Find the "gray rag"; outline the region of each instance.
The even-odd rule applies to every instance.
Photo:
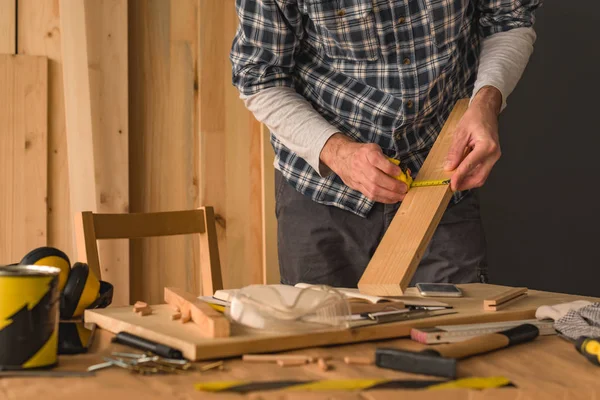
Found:
[[[600,302],[596,302],[589,305],[573,310],[568,311],[568,313],[555,321],[554,328],[563,335],[573,340],[577,340],[578,338],[583,336],[590,337],[600,337]]]

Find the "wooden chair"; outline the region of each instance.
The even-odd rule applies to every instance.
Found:
[[[97,240],[110,239],[125,239],[192,234],[196,233],[200,234],[200,264],[203,294],[211,294],[218,290],[223,289],[223,283],[219,255],[214,212],[213,207],[203,207],[194,210],[148,213],[112,214],[103,214],[88,212],[81,212],[76,215],[75,228],[78,259],[83,262],[87,262],[91,270],[101,279],[101,269],[99,263]]]

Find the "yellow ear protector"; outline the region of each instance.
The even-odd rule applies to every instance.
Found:
[[[60,312],[60,318],[65,319],[81,316],[86,308],[100,308],[108,306],[112,301],[113,289],[112,285],[106,282],[100,281],[94,274],[90,272],[87,264],[83,263],[75,263],[71,269],[70,260],[64,253],[57,249],[50,247],[43,247],[34,250],[27,254],[20,262],[21,265],[41,265],[57,267],[61,269],[59,276],[59,290],[61,291]]]
[[[58,286],[58,290],[62,291],[67,282],[71,266],[69,259],[65,253],[55,248],[49,247],[40,247],[29,252],[20,262],[21,265],[35,265],[56,267],[60,269]]]

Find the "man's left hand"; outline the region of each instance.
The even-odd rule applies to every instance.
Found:
[[[493,167],[501,155],[498,133],[498,116],[501,110],[502,96],[499,90],[494,87],[488,86],[479,90],[458,125],[453,138],[453,142],[449,151],[445,165],[445,169],[449,171],[455,170],[451,180],[451,190],[456,191],[465,190],[480,187],[485,183]]]

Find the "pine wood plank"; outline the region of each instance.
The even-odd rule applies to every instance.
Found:
[[[519,288],[513,288],[494,297],[488,298],[484,300],[484,305],[489,306],[495,306],[501,304],[514,298],[527,292],[528,288],[521,287]]]
[[[199,46],[198,73],[200,122],[200,203],[215,207],[220,250],[226,287],[232,288],[263,282],[264,258],[263,239],[263,190],[262,186],[263,158],[261,127],[239,98],[239,93],[231,83],[231,68],[229,53],[238,23],[234,0],[218,2],[210,0],[199,0]]]
[[[47,188],[47,63],[46,57],[0,55],[0,134],[0,180],[4,189],[0,192],[0,259],[0,265],[17,262],[28,252],[34,248],[46,245],[47,235],[47,208],[46,204]]]
[[[215,310],[207,303],[198,299],[193,295],[180,289],[166,287],[164,290],[164,299],[167,304],[178,307],[182,315],[190,315],[193,322],[197,327],[202,336],[210,338],[217,338],[228,337],[230,333],[230,324],[228,319],[221,313]]]
[[[101,213],[123,213],[129,211],[129,195],[128,138],[129,134],[128,111],[128,69],[127,0],[85,0],[86,29],[88,44],[88,59],[93,131],[94,135],[95,171],[97,194],[97,211]],[[112,283],[115,288],[113,304],[124,305],[130,303],[129,252],[129,243],[124,239],[98,242],[100,263],[103,279]]]
[[[85,316],[86,322],[96,322],[98,326],[112,332],[127,331],[181,349],[185,356],[194,360],[206,360],[241,355],[251,353],[264,353],[338,344],[344,344],[410,336],[410,328],[418,328],[454,324],[466,324],[517,320],[533,318],[538,307],[547,304],[555,304],[583,299],[599,301],[579,296],[531,290],[528,297],[504,310],[492,313],[483,311],[481,305],[484,298],[499,293],[509,288],[502,286],[479,284],[460,285],[466,297],[447,300],[459,313],[417,320],[377,325],[345,330],[325,331],[307,334],[283,335],[252,334],[245,332],[233,323],[231,327],[231,337],[210,339],[201,337],[193,327],[169,320],[174,311],[170,305],[152,305],[153,315],[143,318],[139,318],[131,312],[131,307],[111,307],[99,310],[86,310]],[[588,362],[582,359],[581,363]]]
[[[70,207],[66,136],[61,47],[60,23],[58,2],[54,0],[18,0],[18,54],[47,56],[48,60],[48,115],[52,116],[48,120],[48,199],[47,203],[48,213],[48,245],[56,247],[65,252],[71,259],[75,258],[73,243],[72,217]]]
[[[197,117],[195,84],[197,27],[197,1],[152,0],[141,2],[129,2],[130,63],[137,65],[136,72],[130,75],[130,114],[131,212],[149,212],[187,210],[198,207],[198,183],[196,168],[196,155]],[[199,243],[197,235],[136,240],[131,241],[132,265],[132,297],[154,302],[162,302],[163,286],[176,286],[196,294],[201,293],[201,277],[199,263]]]
[[[401,296],[408,286],[442,216],[452,196],[452,192],[449,185],[444,186],[422,187],[412,188],[407,194],[360,280],[357,286],[362,293],[383,296]],[[463,99],[456,104],[444,126],[417,177],[418,180],[425,180],[446,179],[452,174],[443,170],[443,163],[450,147],[453,133],[458,123],[468,106],[468,99]]]
[[[16,23],[17,19],[16,8],[16,0],[0,0],[0,54],[16,54]]]
[[[85,3],[78,0],[59,0],[60,13],[61,47],[63,66],[63,82],[65,101],[67,144],[67,157],[68,163],[71,211],[71,215],[75,216],[77,212],[86,211],[97,212],[97,199],[93,137],[92,106],[91,102],[90,81],[88,66],[88,48],[85,9]]]
[[[127,40],[127,0],[85,0],[90,94],[92,109],[92,122],[94,130],[102,132],[102,140],[93,143],[94,147],[97,181],[99,192],[98,207],[101,212],[126,212],[128,208],[128,156]],[[76,258],[73,242],[72,215],[70,205],[62,64],[59,2],[55,0],[18,0],[18,42],[20,54],[46,55],[49,60],[49,73],[48,135],[48,244],[59,248],[72,258]],[[128,244],[123,241],[100,243],[100,250],[104,277],[116,286],[114,304],[128,304]]]

